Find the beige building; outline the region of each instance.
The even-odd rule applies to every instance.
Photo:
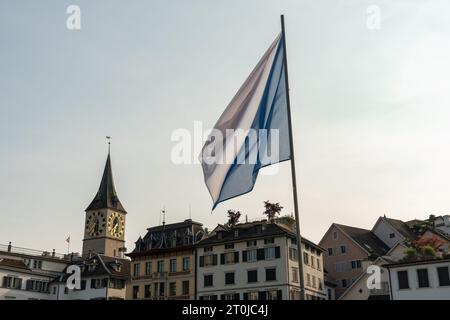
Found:
[[[149,228],[146,237],[137,239],[135,250],[126,256],[131,257],[131,282],[127,287],[127,299],[154,299],[158,300],[179,299],[195,299],[195,244],[204,237],[204,231],[201,224],[193,221],[189,219],[179,223],[170,224]]]

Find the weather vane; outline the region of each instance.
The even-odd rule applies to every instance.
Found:
[[[108,154],[110,152],[111,138],[111,136],[106,136],[106,138],[108,141]]]

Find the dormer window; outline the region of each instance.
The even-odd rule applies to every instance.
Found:
[[[239,237],[239,230],[235,230],[234,232],[234,236],[235,238]]]
[[[333,233],[333,240],[337,240],[338,238],[338,233],[339,232],[335,231]]]
[[[88,266],[88,271],[91,272],[95,271],[96,265],[95,264],[91,264],[89,265]]]
[[[392,239],[393,238],[395,238],[395,233],[390,233],[389,237]]]

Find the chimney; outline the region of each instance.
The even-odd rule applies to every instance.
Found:
[[[7,251],[10,252],[11,252],[11,248],[12,248],[11,242],[9,242]]]
[[[52,257],[55,257],[55,249],[53,249],[52,253]]]

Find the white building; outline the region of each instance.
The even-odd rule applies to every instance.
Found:
[[[432,259],[428,260],[406,262],[394,263],[385,265],[389,272],[391,295],[391,300],[450,300],[450,259]]]
[[[197,300],[252,300],[299,299],[299,285],[296,238],[294,232],[284,225],[261,221],[258,222],[239,224],[232,228],[219,226],[205,239],[197,244]],[[306,299],[326,299],[326,293],[324,286],[323,267],[323,249],[308,240],[303,239],[304,255],[304,274],[306,289]]]
[[[15,247],[10,244],[8,246],[0,245],[0,300],[57,300],[58,287],[55,281],[70,262],[69,257],[64,255],[47,252]]]

